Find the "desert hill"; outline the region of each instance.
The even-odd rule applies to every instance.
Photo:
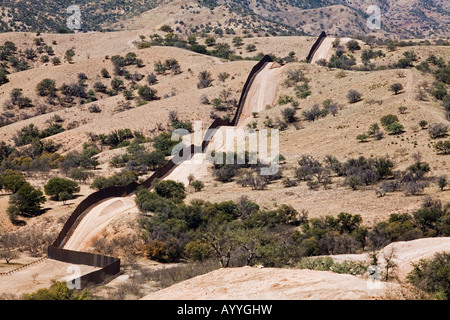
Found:
[[[126,5],[115,0],[106,0],[101,2],[87,1],[80,5],[82,20],[82,31],[115,31],[146,24],[149,17],[155,22],[176,24],[179,33],[204,31],[209,32],[223,28],[235,29],[239,32],[255,31],[261,35],[267,34],[276,35],[315,35],[326,29],[331,34],[339,36],[349,36],[371,32],[366,25],[366,18],[374,12],[365,12],[369,6],[376,5],[381,9],[383,23],[380,30],[374,30],[375,34],[385,36],[399,36],[405,38],[448,37],[449,8],[446,0],[414,1],[354,1],[342,0],[296,1],[205,0],[147,1],[128,1]],[[30,4],[22,0],[16,0],[2,3],[2,23],[0,27],[2,31],[51,31],[68,32],[64,21],[70,16],[66,9],[71,5],[70,1],[62,1]],[[170,17],[166,22],[162,19],[170,12]]]
[[[233,115],[244,84],[250,71],[265,53],[274,59],[272,72],[262,72],[263,86],[257,81],[249,100],[259,104],[245,111],[243,127],[255,130],[278,129],[280,133],[280,175],[265,181],[250,168],[244,168],[231,178],[220,181],[212,164],[190,172],[204,184],[198,191],[187,183],[188,176],[175,170],[164,179],[182,180],[186,188],[186,205],[196,200],[215,202],[238,201],[245,195],[262,209],[275,211],[287,205],[311,219],[337,215],[343,212],[361,216],[364,225],[370,228],[394,214],[412,214],[431,202],[444,213],[450,200],[448,181],[443,186],[438,182],[450,172],[448,152],[437,152],[436,143],[448,141],[448,131],[433,137],[432,126],[448,127],[448,111],[445,106],[449,81],[446,75],[450,46],[433,38],[448,35],[446,1],[379,2],[390,22],[377,36],[428,37],[404,42],[371,41],[361,36],[356,42],[359,48],[347,47],[352,38],[338,38],[364,32],[365,2],[356,4],[349,1],[276,1],[176,1],[154,1],[146,5],[132,0],[126,10],[110,10],[112,17],[90,22],[87,28],[95,31],[98,26],[115,32],[37,33],[30,27],[17,27],[28,32],[9,32],[0,34],[3,79],[8,78],[0,87],[0,138],[2,142],[2,172],[20,171],[31,185],[41,190],[51,177],[70,177],[59,165],[74,153],[93,149],[99,165],[87,168],[88,178],[79,181],[81,190],[66,203],[46,196],[42,214],[35,217],[20,217],[20,223],[9,220],[7,211],[11,193],[5,189],[0,196],[0,235],[11,234],[27,242],[18,249],[17,264],[1,263],[2,270],[7,271],[41,257],[77,204],[96,190],[90,185],[97,177],[108,177],[133,167],[132,161],[117,164],[112,161],[130,155],[131,138],[116,144],[103,143],[108,135],[127,129],[146,142],[140,144],[145,152],[155,152],[154,139],[171,132],[177,125],[187,126],[201,119],[205,129],[218,117],[225,119]],[[245,268],[222,269],[154,293],[149,298],[201,298],[213,278],[225,284],[210,294],[214,298],[374,299],[387,297],[387,292],[366,293],[366,280],[353,276],[316,271],[270,268]],[[110,199],[112,206],[97,208],[98,215],[111,222],[98,225],[81,224],[86,234],[95,230],[96,241],[83,242],[81,234],[72,248],[120,256],[125,262],[128,279],[133,279],[136,255],[140,266],[154,268],[154,262],[145,257],[142,244],[151,240],[142,238],[141,218],[150,218],[153,213],[139,213],[133,197]],[[375,160],[392,161],[392,172],[381,178],[368,168],[368,176],[352,176],[326,162],[329,155],[343,168],[361,157],[370,165]],[[33,127],[41,130],[58,130],[38,139],[53,146],[54,163],[38,162],[43,153],[35,154],[36,140],[18,144],[20,134]],[[305,59],[318,35],[324,29],[341,42],[315,63],[309,64]],[[440,237],[410,245],[404,263],[408,264],[429,248],[434,252],[447,248],[448,238]],[[47,260],[26,270],[26,281],[34,281],[40,265],[45,269],[45,280],[29,289],[38,289],[48,284],[57,265]],[[319,161],[326,179],[317,174],[303,175],[299,163],[305,155]],[[55,82],[53,94],[41,94],[38,88],[46,78]],[[418,182],[407,180],[409,171],[423,165],[425,169]],[[240,286],[260,284],[261,291],[250,297]],[[394,129],[382,123],[385,115],[396,119]],[[146,167],[135,180],[145,179],[154,171]],[[348,259],[365,260],[367,255],[356,253]],[[355,101],[348,97],[352,89],[360,96]],[[114,5],[115,1],[104,1],[106,10]],[[318,281],[330,281],[330,287],[319,286]],[[8,155],[10,146],[19,152]],[[29,9],[40,11],[41,7],[36,4]],[[192,286],[197,286],[197,291],[185,291]],[[132,242],[132,251],[123,249]],[[400,90],[390,89],[395,83]],[[296,292],[301,285],[306,291]],[[202,77],[208,84],[202,87]],[[15,291],[9,282],[8,290]],[[73,49],[73,57],[66,56]]]

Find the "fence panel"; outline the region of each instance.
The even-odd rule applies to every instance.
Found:
[[[311,49],[307,57],[307,61],[310,63],[318,48],[319,48],[323,41],[327,36],[327,34],[323,31],[319,36],[319,37],[314,44]]]
[[[132,183],[126,186],[117,186],[104,188],[93,193],[80,202],[66,222],[52,245],[48,247],[48,258],[69,263],[87,265],[102,268],[93,272],[84,275],[80,278],[82,286],[90,284],[98,284],[104,281],[106,277],[120,273],[120,259],[86,252],[81,252],[63,249],[62,247],[67,239],[76,228],[81,219],[83,214],[91,207],[111,197],[122,197],[130,195],[140,187],[150,188],[155,179],[159,179],[163,177],[178,165],[171,159],[153,173],[148,179],[141,183]],[[211,137],[212,130],[222,126],[236,126],[239,120],[248,92],[255,77],[265,66],[269,62],[273,62],[269,55],[265,55],[252,69],[243,88],[236,113],[232,121],[218,118],[213,121],[208,130],[205,136],[201,146],[190,145],[191,155],[185,154],[182,148],[177,155],[181,158],[185,156],[188,157],[197,152],[203,152],[207,146]]]

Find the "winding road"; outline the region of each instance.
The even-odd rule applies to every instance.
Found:
[[[229,149],[235,144],[222,138],[229,134],[231,129],[233,131],[241,129],[245,130],[246,126],[252,119],[254,112],[261,112],[268,105],[272,105],[276,99],[278,87],[281,81],[284,68],[274,62],[270,62],[257,74],[252,83],[245,100],[242,112],[236,127],[228,126],[219,127],[212,136],[211,141],[204,153],[195,153],[192,158],[181,163],[168,173],[163,179],[166,180],[173,180],[187,184],[189,175],[192,174],[199,180],[209,175],[208,169],[212,164],[207,160],[207,156],[211,150],[220,151],[233,150]],[[122,217],[122,216],[138,209],[135,203],[135,195],[125,197],[115,197],[107,199],[95,206],[91,208],[80,217],[75,229],[64,243],[63,248],[76,251],[87,251],[95,239],[101,235],[109,223]]]

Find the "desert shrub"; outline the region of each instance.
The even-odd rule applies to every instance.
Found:
[[[95,82],[93,86],[94,90],[98,92],[106,93],[107,89],[106,84],[105,86],[102,82],[98,81],[99,82]]]
[[[73,49],[69,49],[65,52],[65,56],[64,56],[66,60],[70,63],[74,62],[73,61],[73,57],[75,56],[75,53]]]
[[[155,191],[160,197],[166,198],[174,200],[181,200],[185,198],[186,197],[185,188],[184,184],[182,183],[176,182],[172,180],[165,180],[161,181],[157,181],[154,185]]]
[[[112,186],[125,186],[134,182],[137,182],[138,178],[138,174],[136,172],[130,171],[124,171],[117,173],[108,178],[103,176],[100,176],[94,179],[94,180],[90,186],[91,188],[99,190]]]
[[[422,259],[417,263],[413,263],[413,269],[407,276],[408,281],[419,288],[434,295],[436,298],[450,300],[450,283],[448,280],[450,276],[450,254],[443,252],[441,253],[436,253],[431,259]]]
[[[448,93],[446,86],[444,83],[439,83],[435,84],[433,89],[431,92],[431,93],[435,98],[439,100],[443,100],[444,98]]]
[[[102,110],[101,109],[97,104],[93,104],[88,107],[88,111],[91,113],[101,113]]]
[[[147,77],[147,81],[149,85],[151,85],[156,84],[158,80],[157,79],[156,75],[154,73],[150,73]]]
[[[397,122],[395,122],[390,124],[385,127],[386,131],[387,131],[392,134],[399,134],[403,133],[404,129],[404,126],[401,124]]]
[[[295,92],[297,97],[301,99],[304,99],[308,97],[311,93],[309,86],[307,83],[303,83],[303,84],[295,86]]]
[[[283,179],[282,183],[284,187],[288,188],[289,187],[293,187],[297,185],[297,181],[293,179],[291,179],[287,177],[288,178]]]
[[[104,78],[110,78],[110,74],[107,69],[103,68],[101,71],[101,76]]]
[[[13,140],[16,146],[21,146],[29,144],[36,138],[39,138],[39,132],[38,128],[33,125],[35,124],[31,124],[22,128],[13,136]]]
[[[7,174],[0,176],[0,180],[2,188],[14,194],[15,193],[25,184],[27,183],[27,182],[25,178],[22,174],[18,173],[9,173],[11,174]]]
[[[191,185],[194,189],[197,192],[201,191],[205,186],[203,182],[198,180],[196,180],[192,182]]]
[[[61,59],[57,57],[53,57],[52,60],[52,64],[56,66],[61,64]]]
[[[144,86],[139,87],[138,92],[139,96],[143,99],[147,101],[150,101],[158,99],[157,96],[157,92],[156,90],[149,87],[149,86],[146,85]]]
[[[200,89],[206,88],[210,86],[212,82],[211,73],[208,71],[201,71],[198,76],[199,83],[198,81],[197,86]]]
[[[42,96],[54,96],[57,90],[55,81],[51,79],[47,78],[46,78],[37,84],[36,89],[39,95]]]
[[[394,92],[394,94],[398,95],[397,94],[402,90],[403,90],[403,85],[400,83],[395,83],[390,86],[390,90]]]
[[[98,164],[98,160],[95,157],[96,154],[98,154],[99,150],[93,147],[85,146],[82,153],[74,152],[69,152],[60,163],[60,169],[63,173],[67,174],[70,170],[78,167],[86,169],[95,169]]]
[[[289,107],[282,110],[282,116],[285,121],[289,123],[293,123],[297,121],[296,113],[296,109],[294,108],[289,108]]]
[[[226,164],[224,165],[215,167],[213,172],[213,176],[218,180],[221,182],[228,182],[232,180],[237,174],[239,169],[235,166],[230,164]]]
[[[437,138],[444,137],[447,135],[449,128],[449,126],[445,124],[441,123],[433,123],[432,125],[431,123],[428,129],[428,132],[431,138],[435,139]]]
[[[357,135],[356,139],[361,142],[366,142],[368,138],[368,135],[365,133]]]
[[[362,98],[362,94],[355,90],[351,89],[352,90],[349,90],[347,94],[347,98],[349,102],[350,103],[354,103],[359,102]]]
[[[311,109],[307,110],[302,113],[305,119],[312,122],[316,120],[322,116],[323,114],[323,113],[318,104],[316,104],[312,106]]]
[[[128,142],[128,145],[130,139],[134,138],[134,135],[130,129],[127,128],[123,129],[116,130],[107,135],[103,134],[99,135],[98,138],[100,141],[102,145],[106,145],[111,147],[114,148],[122,146]]]
[[[446,175],[442,175],[440,176],[436,179],[436,183],[439,187],[442,190],[440,191],[445,190],[443,189],[447,186],[448,182],[448,179],[447,181]]]
[[[380,120],[381,124],[385,127],[394,123],[399,122],[398,116],[390,114],[389,115],[383,116]]]
[[[67,283],[62,281],[56,281],[48,288],[40,289],[33,293],[28,293],[23,295],[22,298],[24,300],[91,300],[92,296],[91,292],[86,289],[80,291],[73,289],[69,289]]]
[[[77,181],[81,182],[85,182],[90,176],[90,173],[86,170],[82,168],[75,168],[71,170],[70,169],[69,176],[70,178]]]
[[[360,45],[359,45],[358,41],[354,40],[350,40],[346,45],[349,50],[353,52],[361,49]]]
[[[207,95],[206,94],[202,94],[200,97],[200,103],[203,104],[208,105],[210,102]]]
[[[337,273],[357,275],[362,275],[366,273],[369,266],[369,263],[365,261],[361,262],[357,261],[350,261],[336,262],[330,257],[319,257],[315,258],[311,257],[302,258],[299,264],[296,265],[297,268],[303,269],[307,269],[323,271],[329,271]]]
[[[450,154],[450,140],[445,140],[447,141],[440,141],[434,144],[434,147],[435,149],[438,153],[439,154],[447,155]]]
[[[162,133],[153,139],[153,147],[156,149],[161,151],[167,156],[171,155],[172,150],[174,146],[175,146],[180,142],[178,141],[172,141],[172,135],[169,133]]]

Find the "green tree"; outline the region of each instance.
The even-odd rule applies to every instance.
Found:
[[[390,124],[385,127],[386,131],[390,132],[392,134],[401,134],[404,130],[404,126],[401,124],[397,122],[393,122],[395,123]]]
[[[389,115],[383,116],[380,120],[381,124],[385,127],[396,122],[399,122],[399,120],[397,116],[390,114]]]
[[[5,190],[9,191],[14,194],[25,184],[27,183],[27,182],[24,176],[20,174],[10,174],[2,177],[2,186]]]
[[[11,220],[15,220],[18,215],[25,216],[29,217],[39,215],[41,211],[41,206],[46,200],[41,190],[35,188],[28,183],[25,183],[16,193],[11,196],[9,202],[9,206],[7,212]]]
[[[54,177],[47,182],[44,187],[45,194],[52,197],[57,200],[64,201],[59,199],[62,198],[67,198],[67,193],[70,197],[70,199],[73,198],[73,194],[79,192],[80,188],[78,184],[74,181],[64,178]],[[62,196],[64,192],[64,197]],[[67,200],[69,199],[64,199]]]

